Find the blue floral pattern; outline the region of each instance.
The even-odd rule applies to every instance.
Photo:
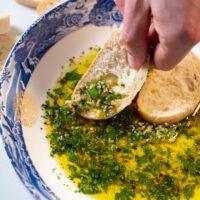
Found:
[[[123,20],[113,0],[68,0],[46,14],[33,24],[23,35],[15,46],[4,68],[0,78],[0,133],[4,142],[6,151],[16,172],[23,183],[33,196],[36,199],[49,199],[51,200],[58,199],[43,181],[33,165],[25,146],[21,124],[20,120],[17,118],[14,106],[14,101],[16,94],[24,92],[32,73],[36,67],[38,63],[45,53],[50,48],[65,36],[74,31],[89,24],[92,24],[96,26],[111,26],[115,24],[118,24]]]

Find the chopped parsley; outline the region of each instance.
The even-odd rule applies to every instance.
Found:
[[[96,81],[89,82],[85,84],[85,86],[80,89],[80,96],[81,98],[79,102],[77,102],[79,112],[85,112],[89,110],[94,110],[104,117],[104,116],[108,117],[113,115],[115,113],[116,109],[116,100],[122,99],[122,95],[118,94],[113,91],[113,85],[110,84],[104,80],[94,80]]]
[[[79,106],[75,105],[71,102],[72,84],[74,87],[83,75],[74,70],[66,73],[64,77],[59,80],[59,85],[54,89],[47,93],[48,98],[43,106],[44,112],[44,117],[47,125],[51,127],[50,132],[47,136],[51,146],[51,155],[65,155],[70,162],[67,167],[70,171],[69,178],[72,180],[78,180],[78,187],[80,192],[87,194],[94,194],[108,191],[111,185],[117,185],[120,189],[115,195],[115,200],[128,200],[132,199],[138,194],[149,199],[163,200],[172,199],[180,199],[182,195],[188,200],[193,197],[195,188],[200,187],[200,138],[197,132],[192,131],[193,124],[198,115],[173,125],[166,124],[162,125],[157,125],[144,121],[136,111],[134,102],[116,116],[107,120],[101,121],[95,121],[84,119],[78,114],[80,110],[98,106],[108,109],[112,104],[112,100],[121,97],[109,90],[109,85],[102,80],[89,84],[81,92],[90,100],[81,102]],[[194,145],[190,147],[185,146],[179,154],[174,156],[174,151],[172,147],[163,145],[176,143],[179,137],[188,140],[194,139]],[[100,98],[100,102],[95,102]]]

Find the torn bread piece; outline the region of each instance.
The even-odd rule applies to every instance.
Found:
[[[72,95],[72,99],[76,101],[79,109],[78,110],[82,116],[89,119],[100,120],[109,118],[115,115],[125,108],[126,106],[130,105],[132,101],[138,92],[141,88],[146,79],[147,75],[147,68],[143,67],[138,70],[130,68],[127,59],[126,51],[123,45],[121,40],[120,31],[114,31],[102,49],[98,54],[96,58],[80,81],[78,83]]]
[[[169,71],[165,71],[153,70],[151,75],[150,75],[140,91],[137,101],[138,110],[141,115],[148,121],[160,124],[163,123],[175,123],[180,121],[193,113],[200,101],[200,61],[191,51],[176,67]]]
[[[9,32],[10,32],[10,17],[7,15],[3,16],[0,16],[0,34],[5,34]]]
[[[3,67],[5,61],[14,45],[15,44],[19,37],[17,36],[11,36],[8,34],[3,34],[5,35],[0,35],[0,66]]]
[[[5,61],[6,60],[2,60],[1,62],[0,60],[0,73],[2,71]]]
[[[4,66],[3,65],[5,61],[6,60],[0,60],[0,66]]]
[[[32,7],[32,8],[36,8],[38,5],[42,0],[16,0],[17,2],[25,6]]]
[[[62,2],[64,2],[64,0],[43,0],[38,4],[37,9],[37,13],[38,11],[39,15],[42,15],[49,10],[55,6]]]

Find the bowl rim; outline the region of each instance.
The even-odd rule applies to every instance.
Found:
[[[32,30],[33,29],[41,22],[46,20],[46,18],[60,9],[62,9],[65,5],[69,4],[68,3],[80,1],[78,0],[65,0],[64,2],[60,3],[52,8],[46,12],[32,23],[21,35],[17,41],[14,45],[6,59],[5,63],[4,63],[2,71],[0,73],[0,91],[2,91],[2,87],[1,87],[4,74],[9,67],[9,66],[11,59],[19,45],[23,43],[23,40],[27,37],[28,37]],[[6,149],[6,144],[3,138],[3,131],[1,125],[0,123],[0,126],[0,136],[3,142],[3,146],[6,153],[10,162],[11,162],[12,167],[16,174],[17,174],[18,178],[26,189],[27,189],[33,198],[34,199],[48,199],[44,194],[36,188],[37,192],[38,192],[39,196],[34,196],[34,195],[28,186],[26,186],[23,180],[23,179],[17,171],[17,170],[14,164],[7,148]],[[47,185],[39,175],[40,178],[43,182],[51,194],[51,199],[59,199],[48,187]],[[31,167],[37,172],[34,165]],[[0,119],[0,122],[2,121],[1,117]],[[2,99],[1,95],[0,98],[1,99]],[[35,185],[33,185],[34,187],[35,189]]]

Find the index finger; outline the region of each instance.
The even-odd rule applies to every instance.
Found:
[[[123,30],[122,37],[124,41],[128,55],[129,64],[133,67],[139,67],[146,61],[148,50],[148,37],[147,39],[150,23],[150,8],[148,2],[145,0],[126,0],[126,1],[124,9],[124,15]]]

